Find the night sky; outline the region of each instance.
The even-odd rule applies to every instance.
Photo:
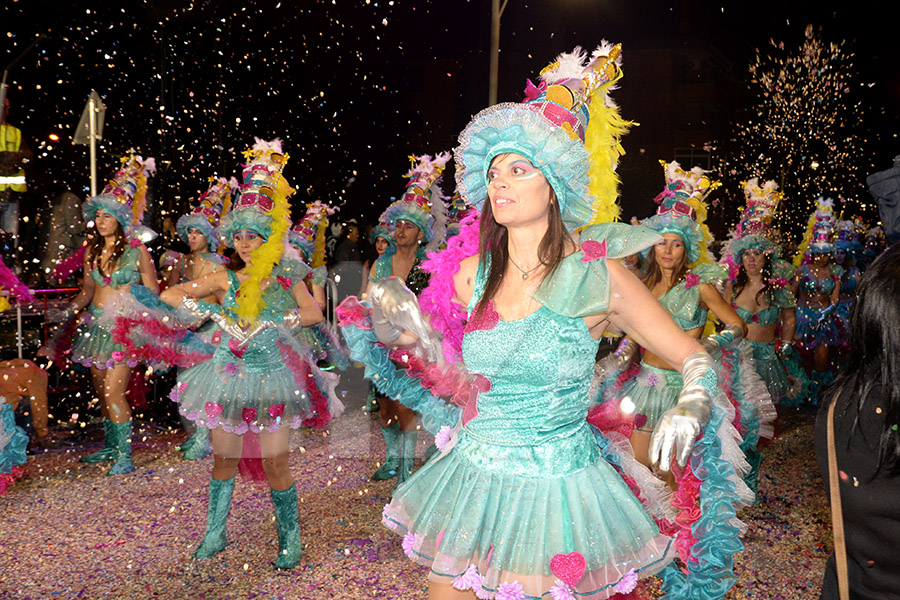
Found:
[[[490,0],[295,0],[103,2],[6,0],[0,9],[1,63],[11,62],[39,33],[47,36],[9,72],[10,122],[21,128],[38,158],[30,170],[29,207],[35,211],[68,186],[84,197],[89,181],[87,150],[69,142],[91,89],[99,91],[108,107],[98,173],[101,181],[112,173],[122,153],[130,148],[157,159],[159,170],[152,189],[156,206],[182,211],[205,188],[209,176],[239,175],[240,152],[257,137],[281,137],[291,160],[284,174],[298,191],[293,204],[318,199],[343,207],[342,216],[373,219],[404,187],[409,155],[450,150],[471,115],[487,105]],[[799,44],[807,23],[823,24],[826,37],[853,42],[863,80],[875,105],[865,117],[882,138],[872,148],[872,171],[888,168],[900,149],[896,114],[900,99],[899,49],[889,41],[889,16],[871,3],[744,2],[616,0],[509,0],[502,22],[499,100],[518,101],[526,78],[532,77],[558,53],[579,45],[592,48],[603,39],[624,43],[624,88],[643,74],[628,70],[628,49],[671,48],[686,44],[708,44],[730,60],[737,75],[743,77],[755,48],[771,38]],[[452,194],[451,177],[445,177],[444,192]],[[623,116],[635,118],[623,104]]]

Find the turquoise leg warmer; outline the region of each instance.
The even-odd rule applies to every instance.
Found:
[[[399,460],[399,436],[400,432],[398,422],[386,427],[382,427],[382,432],[386,447],[386,454],[384,464],[372,475],[372,480],[378,481],[387,480],[397,476],[400,467]]]
[[[296,567],[302,554],[302,547],[299,529],[299,517],[296,484],[292,484],[290,488],[283,490],[270,489],[276,516],[277,532],[279,544],[278,556],[275,562],[275,568],[282,569],[288,569]]]
[[[112,422],[108,419],[104,419],[103,423],[104,435],[104,447],[93,453],[84,456],[80,458],[80,462],[87,463],[95,463],[115,460],[115,450],[112,433]]]
[[[226,481],[210,478],[207,523],[204,537],[200,545],[191,556],[196,559],[210,558],[224,549],[227,545],[226,528],[227,517],[230,511],[232,498],[235,482],[235,477]]]
[[[132,421],[130,420],[123,423],[111,423],[111,425],[115,447],[115,462],[106,474],[111,476],[129,473],[135,470],[131,457],[132,433]]]

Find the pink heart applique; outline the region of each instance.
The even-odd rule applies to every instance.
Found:
[[[499,322],[499,315],[496,311],[492,300],[488,300],[487,305],[480,312],[476,310],[466,324],[464,329],[464,333],[468,333],[481,330],[486,331],[492,330]]]
[[[292,278],[282,276],[278,275],[280,276],[276,276],[276,279],[281,286],[286,290],[290,290],[293,286]]]
[[[211,419],[216,417],[222,413],[223,407],[219,404],[211,401],[205,403],[204,407],[208,417]]]
[[[581,262],[590,262],[607,256],[607,241],[605,239],[600,242],[593,240],[587,240],[581,243],[581,248],[584,254]]]
[[[552,572],[561,580],[572,588],[574,588],[584,575],[586,568],[586,559],[580,552],[572,552],[568,554],[557,554],[551,559],[550,566]]]
[[[255,420],[257,415],[257,411],[253,408],[246,407],[242,409],[241,414],[242,420],[248,424]]]
[[[282,417],[284,413],[285,409],[285,403],[278,403],[280,404],[273,405],[268,408],[268,413],[272,419],[276,419]]]
[[[240,359],[242,358],[246,351],[247,347],[246,345],[240,345],[235,338],[230,338],[228,342],[228,346],[233,355]]]
[[[690,289],[694,287],[700,283],[700,279],[699,276],[693,273],[689,273],[685,275],[685,284],[686,282],[685,288]]]
[[[211,340],[213,344],[217,344],[220,342],[221,338],[221,331],[216,331],[212,336]]]

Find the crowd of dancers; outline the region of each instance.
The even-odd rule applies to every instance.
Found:
[[[181,448],[187,460],[213,455],[205,535],[193,558],[212,559],[223,550],[236,473],[268,481],[277,522],[276,568],[292,569],[302,560],[297,495],[288,460],[291,430],[325,427],[345,409],[334,390],[351,359],[363,365],[370,384],[369,411],[377,411],[386,450],[370,478],[397,482],[382,523],[398,534],[407,557],[428,568],[430,598],[626,598],[644,577],[659,576],[667,598],[721,598],[734,583],[733,556],[742,550],[740,510],[756,501],[761,462],[760,439],[775,437],[777,409],[817,404],[848,352],[851,308],[862,274],[886,246],[881,228],[839,218],[830,199],[820,199],[793,257],[773,224],[783,197],[774,182],[754,178],[744,185],[746,205],[716,257],[706,219],[708,198],[718,186],[705,171],[661,160],[666,180],[654,216],[617,224],[619,138],[629,130],[608,93],[622,78],[618,45],[562,55],[528,86],[524,102],[492,105],[471,119],[454,150],[456,190],[450,198],[441,190],[450,152],[415,157],[403,195],[385,209],[369,238],[378,255],[364,265],[362,286],[337,307],[335,324],[326,323],[325,233],[334,209],[312,202],[295,226],[290,222],[292,187],[281,173],[288,158],[279,140],[258,140],[246,151],[241,180],[215,176],[191,212],[178,219],[177,231],[190,252],[165,257],[160,274],[146,246],[142,217],[154,161],[130,154],[102,192],[84,205],[84,219],[93,224],[79,259],[84,274],[80,291],[65,308],[46,315],[57,326],[52,353],[89,369],[103,417],[104,446],[79,460],[109,464],[108,476],[132,472],[132,417],[127,395],[130,374],[139,364],[178,371],[171,397],[191,434]],[[7,487],[22,471],[28,439],[14,423],[10,404],[4,404],[1,472]],[[419,423],[435,437],[418,471],[415,452]],[[35,365],[26,361],[5,368],[31,374]],[[5,397],[34,396],[24,384]]]

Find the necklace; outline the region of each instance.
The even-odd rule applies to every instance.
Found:
[[[521,276],[523,280],[527,280],[530,274],[541,266],[541,263],[530,269],[526,271],[519,266],[510,256],[509,258],[510,262],[523,274]]]

